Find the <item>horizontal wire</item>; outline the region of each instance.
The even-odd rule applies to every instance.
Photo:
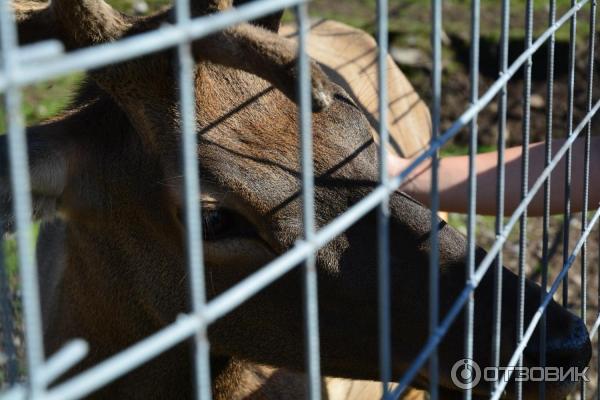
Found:
[[[64,54],[60,58],[50,59],[39,62],[24,64],[9,77],[5,73],[0,73],[0,93],[6,90],[9,83],[14,87],[19,87],[51,79],[59,76],[78,71],[97,68],[143,56],[207,36],[237,24],[262,17],[295,5],[306,3],[309,0],[262,0],[249,3],[230,10],[191,19],[190,22],[162,26],[155,30],[129,37],[113,42],[96,45]],[[32,45],[22,47],[26,49]]]

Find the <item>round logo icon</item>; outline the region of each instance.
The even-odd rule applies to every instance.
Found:
[[[464,390],[474,388],[480,382],[481,376],[481,370],[478,364],[474,361],[470,359],[461,359],[454,364],[451,370],[451,378],[454,384],[459,388]]]

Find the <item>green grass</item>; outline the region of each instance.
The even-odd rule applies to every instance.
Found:
[[[82,73],[70,75],[50,81],[41,83],[25,88],[22,93],[22,100],[23,105],[22,110],[26,125],[31,125],[39,123],[51,117],[56,115],[67,106],[71,99],[71,96],[76,86],[83,77]],[[6,132],[5,109],[0,107],[0,132]]]
[[[133,0],[106,0],[109,4],[123,12],[130,12],[133,10],[134,2]],[[147,5],[148,4],[150,11],[156,10],[162,7],[171,3],[171,1],[165,0],[146,0]]]
[[[469,151],[467,146],[456,145],[455,143],[450,143],[441,148],[440,153],[440,157],[454,156],[458,156],[467,155]],[[479,153],[485,153],[497,150],[496,149],[496,146],[479,145],[477,151]]]
[[[18,269],[17,248],[16,237],[12,236],[4,241],[3,245],[3,249],[5,257],[5,267],[9,275],[10,282],[9,283],[12,289],[18,287],[17,275]],[[37,237],[39,230],[39,223],[34,223],[32,226],[32,236],[34,241],[31,246],[35,246],[35,241]]]

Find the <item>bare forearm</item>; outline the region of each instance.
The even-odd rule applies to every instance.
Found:
[[[465,213],[468,207],[468,156],[447,157],[440,160],[439,178],[440,200],[441,210]],[[477,158],[477,213],[485,215],[494,215],[496,211],[497,152],[479,154]],[[517,207],[521,199],[521,147],[506,149],[505,156],[506,181],[505,186],[505,214],[511,214]],[[580,211],[583,207],[584,139],[578,139],[573,146],[573,161],[571,191],[572,207],[573,211]],[[402,189],[426,204],[429,203],[431,183],[430,163],[417,169],[411,176]],[[600,170],[600,138],[593,138],[591,143],[589,208],[597,208],[600,198],[600,174],[594,172]],[[563,157],[551,176],[551,213],[555,214],[563,212],[564,206],[565,176],[565,158]],[[530,146],[529,187],[533,185],[543,171],[545,155],[544,143],[537,143]],[[540,190],[529,206],[529,215],[538,216],[543,214],[543,190]],[[555,140],[553,146],[554,154],[564,144],[564,140]]]

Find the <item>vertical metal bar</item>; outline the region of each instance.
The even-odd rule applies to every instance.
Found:
[[[438,222],[439,199],[438,184],[439,150],[432,155],[431,180],[431,199],[430,203],[431,213],[430,259],[429,272],[429,335],[434,337],[439,321],[439,255]],[[432,70],[432,143],[437,139],[440,133],[441,98],[442,56],[441,40],[442,20],[442,5],[441,0],[432,0],[432,29],[431,36],[433,57]],[[438,352],[436,348],[431,354],[429,367],[430,395],[430,400],[437,400],[439,396],[438,386],[439,376],[439,367]]]
[[[530,56],[524,66],[523,120],[522,157],[522,176],[521,201],[527,196],[529,183],[529,151],[530,129],[530,108],[531,86],[532,56]],[[527,251],[527,210],[526,208],[520,219],[519,256],[519,278],[517,336],[517,343],[520,343],[523,338],[524,329],[525,295],[525,271]],[[533,0],[528,0],[526,6],[525,39],[525,48],[527,49],[531,46],[533,37]],[[522,399],[522,381],[516,381],[516,395],[518,399]],[[523,358],[521,354],[518,363],[518,367],[523,367]]]
[[[587,108],[587,113],[591,112],[593,99],[593,89],[594,67],[596,24],[596,10],[597,4],[596,0],[590,1],[590,23],[588,43],[588,67]],[[584,154],[583,195],[582,224],[582,232],[586,232],[588,225],[589,191],[590,165],[590,148],[591,140],[592,118],[587,125],[586,130]],[[581,304],[581,318],[586,324],[587,312],[587,239],[583,244],[581,252],[581,296],[580,300]],[[586,383],[584,379],[580,383],[581,398],[586,399]]]
[[[470,126],[469,163],[469,176],[468,187],[469,193],[468,207],[467,250],[466,277],[467,284],[472,280],[475,269],[476,206],[476,178],[476,163],[478,128],[478,118],[477,114],[471,119]],[[480,24],[480,4],[479,0],[471,0],[471,43],[470,66],[470,105],[476,104],[479,94],[478,86],[479,84],[479,46]],[[474,291],[469,294],[469,298],[465,310],[465,335],[464,340],[465,352],[464,358],[468,360],[473,360],[474,312],[475,302]],[[464,392],[463,399],[468,400],[472,399],[472,392],[469,386]]]
[[[383,399],[387,398],[389,394],[389,383],[391,379],[391,322],[390,299],[390,281],[389,210],[389,197],[386,197],[379,206],[377,215],[378,241],[378,275],[379,347],[380,376],[383,387]],[[378,35],[378,78],[379,100],[379,134],[380,138],[379,157],[379,179],[381,185],[387,186],[388,182],[387,161],[389,137],[387,126],[388,114],[387,65],[388,43],[388,0],[377,0]]]
[[[569,69],[568,88],[568,124],[567,128],[568,136],[572,135],[573,129],[574,91],[576,46],[577,12],[575,12],[570,21]],[[571,180],[572,158],[572,150],[570,147],[565,156],[565,195],[563,237],[563,264],[567,262],[570,254],[569,248],[570,244],[571,197]],[[562,300],[563,306],[568,307],[568,272],[563,280],[563,285]],[[575,6],[577,0],[571,0],[571,7]]]
[[[505,182],[505,167],[504,163],[506,146],[505,142],[507,119],[507,87],[505,83],[503,86],[498,99],[498,133],[497,146],[498,150],[497,169],[496,201],[497,205],[495,228],[496,240],[500,237],[504,228],[504,204]],[[501,335],[502,291],[502,275],[503,253],[500,249],[495,261],[494,280],[493,332],[492,343],[492,366],[500,367]],[[501,40],[499,70],[499,76],[502,77],[506,72],[508,68],[509,42],[510,8],[510,0],[503,0],[501,14]],[[493,393],[498,383],[494,382],[491,388],[491,393]]]
[[[545,149],[545,158],[544,167],[546,168],[550,163],[552,156],[553,107],[554,81],[555,43],[555,34],[553,33],[550,38],[548,44],[547,72],[548,76],[547,81],[547,99],[546,122]],[[548,277],[549,250],[550,210],[550,206],[551,174],[547,179],[544,184],[543,239],[541,284],[542,290],[540,294],[540,304],[542,303],[547,293]],[[547,330],[546,310],[544,310],[540,322],[540,335],[539,344],[540,364],[541,368],[546,366],[546,352]],[[550,27],[554,25],[556,18],[556,0],[549,0],[549,13],[548,26]],[[541,380],[539,386],[539,399],[545,399],[545,380]]]
[[[314,186],[312,127],[312,110],[310,90],[310,76],[309,59],[307,53],[307,38],[310,27],[308,21],[307,3],[299,4],[295,9],[299,33],[298,63],[299,67],[298,91],[299,95],[300,115],[302,187],[304,235],[307,242],[314,240],[315,232]],[[317,278],[315,253],[306,260],[304,267],[305,271],[304,288],[306,357],[308,386],[308,394],[310,399],[317,400],[321,399],[321,381],[320,364]]]
[[[42,394],[45,389],[41,373],[41,368],[44,361],[44,351],[42,334],[38,279],[31,223],[31,205],[27,147],[25,132],[21,110],[21,89],[10,82],[11,78],[18,72],[18,40],[10,1],[2,1],[0,5],[0,37],[2,49],[2,66],[8,81],[8,85],[5,95],[5,104],[7,116],[11,184],[16,225],[17,230],[16,234],[18,247],[17,252],[20,272],[25,328],[28,375],[28,394],[30,398],[36,398]]]
[[[200,185],[197,149],[195,100],[193,79],[194,69],[194,61],[192,57],[190,41],[177,46],[179,69],[178,73],[182,131],[182,144],[185,190],[185,206],[187,233],[187,251],[192,312],[202,316],[206,301],[203,250],[203,238],[199,200],[200,196]],[[212,397],[210,371],[210,352],[206,326],[202,326],[194,338],[194,352],[195,394],[197,399],[208,400]],[[190,22],[190,7],[189,0],[177,0],[175,9],[176,15],[176,22],[180,25],[184,25]]]
[[[0,322],[2,327],[2,342],[5,358],[6,356],[6,381],[10,387],[16,382],[18,370],[18,363],[15,346],[13,340],[14,325],[13,322],[13,306],[11,297],[9,277],[6,267],[5,260],[5,255],[3,249],[3,243],[0,241],[0,308],[1,318]]]

